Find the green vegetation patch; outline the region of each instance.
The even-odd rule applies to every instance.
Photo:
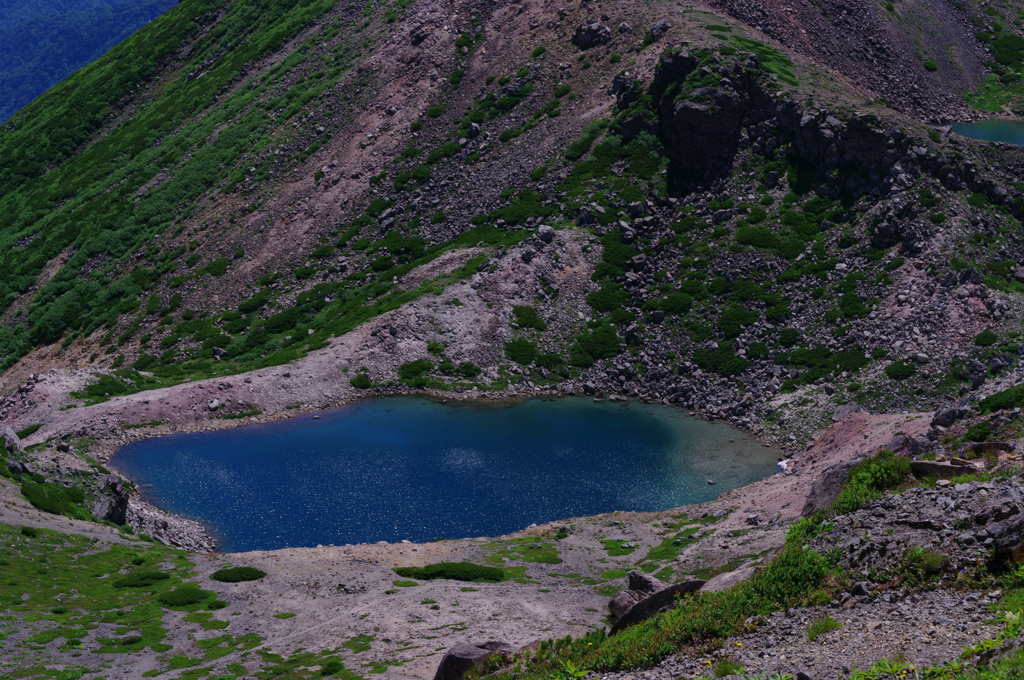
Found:
[[[534,307],[526,305],[518,305],[513,307],[513,312],[517,322],[521,327],[544,331],[548,328],[547,324],[539,315]]]
[[[266,576],[266,573],[258,569],[251,567],[233,567],[218,570],[211,573],[210,577],[212,580],[229,583],[233,583],[257,580]]]
[[[486,582],[495,583],[505,580],[505,572],[500,568],[484,566],[466,562],[443,562],[428,565],[423,567],[404,567],[394,568],[393,571],[400,576],[413,579],[426,580],[442,579],[472,582]],[[417,585],[415,582],[401,582]]]
[[[998,392],[983,399],[978,402],[978,409],[983,413],[1015,408],[1024,407],[1024,386],[1014,387]]]
[[[842,624],[831,616],[825,616],[817,619],[810,624],[807,631],[807,636],[810,641],[814,641],[819,636],[837,629],[841,628]]]
[[[200,589],[197,583],[187,582],[189,583],[183,583],[174,589],[161,594],[156,598],[161,604],[169,608],[182,608],[200,604],[206,602],[215,598],[215,592]]]
[[[87,520],[91,519],[91,513],[84,507],[85,495],[80,487],[65,487],[61,485],[43,482],[25,481],[21,485],[20,489],[25,498],[34,506],[46,512],[70,516],[79,519]]]
[[[517,560],[528,563],[561,564],[562,560],[558,555],[557,545],[544,537],[538,536],[528,536],[494,542],[486,546],[490,551],[488,560],[496,564],[503,564],[504,560]]]
[[[162,581],[169,579],[170,575],[166,573],[158,571],[147,570],[134,572],[113,582],[114,588],[148,588]]]
[[[877,455],[858,464],[850,470],[848,480],[832,505],[821,513],[824,518],[854,512],[869,501],[881,498],[884,491],[896,488],[912,477],[910,461],[889,451],[881,451]]]
[[[35,424],[22,429],[15,432],[16,436],[20,439],[24,439],[30,436],[40,429],[42,425],[40,424]]]
[[[632,554],[636,549],[636,543],[622,539],[607,539],[602,541],[603,547],[609,556],[622,556]]]

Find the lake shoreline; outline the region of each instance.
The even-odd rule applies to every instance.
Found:
[[[1024,119],[1013,115],[1007,115],[953,123],[948,126],[951,133],[963,138],[999,144],[1006,144],[1014,146],[1024,146]]]
[[[150,428],[140,428],[126,431],[129,440],[106,440],[102,442],[102,461],[108,464],[113,455],[127,445],[175,434],[190,434],[223,432],[244,426],[280,423],[301,418],[329,418],[332,412],[358,402],[405,398],[423,399],[439,405],[454,403],[470,405],[475,402],[489,408],[510,408],[535,400],[549,402],[563,400],[567,395],[548,391],[508,394],[491,394],[451,393],[427,390],[375,390],[368,394],[362,394],[326,408],[298,408],[237,420],[214,420],[194,421],[177,426],[167,423]],[[152,491],[135,485],[138,479],[120,466],[113,465],[114,470],[124,479],[133,482],[131,505],[139,516],[156,514],[181,520],[176,533],[187,533],[211,547],[221,551],[222,541],[216,539],[212,524],[195,515],[194,511],[179,515],[164,509]],[[763,447],[770,452],[771,464],[784,453],[776,444],[727,422],[730,431],[721,435],[722,442],[729,441],[725,446],[741,448],[756,446]],[[639,406],[674,406],[654,401],[599,394],[592,396],[576,395],[572,398],[607,402],[609,406],[620,404],[623,409]],[[691,411],[675,407],[670,410],[673,418],[698,420],[706,427],[708,423],[723,424],[712,418],[701,418]],[[695,435],[694,446],[704,441],[705,435]],[[549,521],[557,521],[561,516],[551,516]],[[97,442],[96,453],[100,453],[101,442]]]

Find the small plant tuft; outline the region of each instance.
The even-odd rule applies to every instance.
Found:
[[[837,629],[841,628],[842,624],[838,621],[830,616],[824,616],[813,621],[808,628],[807,636],[810,641],[814,641],[819,636]]]

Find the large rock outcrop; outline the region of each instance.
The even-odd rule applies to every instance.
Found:
[[[92,512],[98,519],[110,521],[119,525],[125,525],[128,505],[129,495],[121,479],[114,475],[108,475],[100,481],[97,496],[92,508]]]

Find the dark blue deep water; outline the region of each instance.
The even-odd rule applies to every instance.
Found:
[[[1024,146],[1024,121],[1000,120],[988,120],[984,121],[965,123],[957,123],[952,125],[953,132],[966,137],[990,141],[995,141]]]
[[[127,445],[116,453],[110,464],[143,487],[150,502],[171,511],[199,519],[212,528],[223,550],[231,552],[305,546],[502,535],[538,523],[617,510],[655,511],[712,499],[723,492],[773,473],[777,453],[729,426],[690,418],[673,408],[655,405],[598,403],[582,398],[504,403],[448,403],[416,398],[386,398],[359,402],[337,409],[276,423],[251,425],[219,432],[172,435]]]

